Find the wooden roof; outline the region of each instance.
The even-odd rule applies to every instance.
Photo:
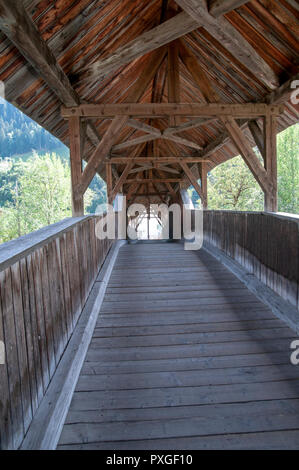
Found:
[[[13,20],[6,11],[7,4],[18,2],[0,0],[0,42],[0,78],[6,85],[6,99],[15,105],[67,145],[69,145],[68,124],[61,116],[61,104],[68,106],[83,103],[122,103],[128,99],[140,74],[153,58],[159,61],[156,73],[142,94],[139,103],[178,101],[178,97],[168,82],[169,74],[175,74],[179,84],[179,99],[181,103],[206,102],[205,92],[194,78],[197,72],[194,62],[207,76],[216,94],[223,103],[246,103],[251,102],[286,103],[285,111],[279,118],[279,131],[297,122],[299,107],[290,103],[290,80],[298,75],[299,44],[297,40],[299,31],[299,3],[295,0],[253,0],[248,2],[232,0],[211,0],[200,24],[195,21],[201,13],[198,0],[145,0],[55,0],[23,0],[29,19],[33,21],[40,36],[57,61],[54,66],[66,74],[60,81],[69,91],[69,102],[45,73],[42,79],[27,52],[15,47],[21,37],[13,28]],[[238,154],[237,150],[227,137],[222,123],[214,119],[175,135],[201,147],[200,151],[181,142],[161,139],[135,146],[112,149],[114,155],[147,154],[163,156],[204,154],[204,150],[211,149],[209,169]],[[97,139],[102,137],[111,121],[102,119],[93,121],[89,129],[86,151],[89,155]],[[186,122],[184,118],[168,120],[161,119],[142,119],[145,124],[152,125],[161,130]],[[145,131],[127,125],[120,132],[116,144],[143,136]],[[173,60],[175,71],[170,68],[167,53],[172,54],[170,43],[178,48],[177,62]],[[22,12],[20,8],[19,25],[23,22]],[[177,168],[172,164],[173,178]],[[253,144],[252,135],[245,129]]]

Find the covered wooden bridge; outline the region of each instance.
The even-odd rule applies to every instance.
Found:
[[[118,0],[0,0],[0,79],[5,85],[5,98],[70,147],[71,161],[73,217],[0,246],[0,353],[4,351],[0,368],[0,433],[2,449],[84,449],[299,448],[299,366],[295,361],[299,329],[299,218],[277,213],[277,172],[276,133],[298,121],[298,22],[299,12],[297,0],[150,0],[146,1]],[[107,181],[108,202],[113,203],[118,194],[126,195],[127,203],[143,203],[149,216],[151,203],[185,205],[185,190],[192,184],[202,202],[204,247],[199,251],[185,251],[183,243],[166,241],[129,243],[118,229],[118,240],[96,237],[96,224],[103,216],[84,216],[84,194],[97,172]],[[265,194],[265,212],[208,211],[207,173],[217,165],[240,154]]]

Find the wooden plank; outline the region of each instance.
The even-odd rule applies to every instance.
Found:
[[[117,151],[122,150],[131,146],[135,146],[140,144],[143,143],[152,141],[162,137],[162,136],[161,132],[160,134],[149,134],[138,137],[137,138],[128,140],[119,144],[113,146],[111,150],[112,152],[116,152]]]
[[[34,336],[35,332],[33,328],[33,325],[31,313],[30,296],[28,280],[27,266],[27,262],[26,257],[20,261],[20,274],[22,290],[23,311],[26,340],[27,353],[28,365],[28,369],[30,385],[31,402],[32,412],[33,416],[39,404],[38,379],[41,384],[41,377],[39,373],[37,373],[38,363],[39,362],[35,363],[36,356],[35,355],[35,341]]]
[[[13,449],[13,427],[11,411],[10,393],[9,386],[9,379],[7,361],[7,354],[5,350],[6,346],[5,344],[2,305],[1,299],[4,295],[3,290],[3,273],[0,273],[0,340],[4,346],[4,362],[1,361],[0,368],[0,405],[0,449],[3,450],[7,449],[9,450]]]
[[[119,137],[119,133],[128,120],[128,116],[116,116],[113,120],[108,129],[95,150],[91,156],[84,170],[79,182],[77,186],[77,192],[84,193],[88,187],[96,172],[104,158],[106,158],[110,151],[115,141]]]
[[[16,328],[13,307],[12,286],[11,271],[12,270],[8,269],[0,273],[1,285],[2,310],[3,322],[4,338],[6,355],[8,378],[10,402],[10,407],[12,426],[12,433],[13,449],[18,448],[23,438],[24,432],[24,427],[22,401],[21,387],[17,346]]]
[[[11,282],[13,301],[13,306],[16,331],[17,348],[19,371],[20,376],[21,398],[22,402],[23,418],[24,431],[27,431],[32,418],[32,410],[31,397],[30,380],[28,362],[28,358],[26,338],[23,307],[21,278],[20,273],[20,264],[17,263],[11,267]]]
[[[112,193],[113,188],[112,183],[112,167],[110,163],[107,163],[106,166],[106,174],[107,192],[107,199],[109,204],[111,204],[113,202]]]
[[[62,107],[61,113],[64,118],[68,118],[74,116],[78,116],[88,118],[105,118],[117,116],[130,116],[149,117],[153,118],[158,117],[166,117],[171,115],[176,116],[199,116],[208,117],[212,116],[217,117],[225,115],[231,115],[237,118],[256,118],[270,113],[278,115],[283,112],[284,108],[280,105],[270,105],[255,103],[232,104],[212,103],[207,104],[201,103],[179,103],[175,104],[171,103],[121,103],[117,104],[86,104],[75,107],[68,108]]]
[[[264,84],[272,90],[279,86],[278,78],[271,68],[260,56],[246,40],[231,24],[227,19],[223,17],[215,18],[209,14],[206,3],[202,0],[175,0],[182,8],[187,13],[200,25],[203,25],[206,30],[216,39],[222,44],[225,45],[226,49],[237,59]]]
[[[33,347],[35,371],[36,375],[37,395],[38,405],[42,398],[44,390],[44,384],[45,380],[43,378],[42,360],[41,356],[42,352],[41,344],[42,340],[40,336],[39,327],[37,319],[37,311],[35,301],[35,288],[34,267],[34,263],[33,256],[29,255],[26,259],[26,264],[28,280],[28,288],[30,311],[30,323],[32,330]]]
[[[129,115],[125,114],[124,116],[116,116],[113,120],[101,141],[90,158],[87,165],[84,170],[79,187],[79,191],[85,192],[94,175],[96,170],[100,169],[101,163],[108,155],[119,134],[120,129],[129,121]],[[156,51],[145,66],[129,93],[126,100],[128,103],[139,101],[150,82],[153,78],[162,61],[164,60],[165,52],[163,48]]]
[[[110,162],[117,164],[126,164],[130,159],[134,159],[134,163],[149,163],[158,164],[162,163],[175,164],[180,162],[181,160],[186,163],[196,163],[205,162],[209,163],[209,160],[203,158],[197,157],[181,157],[183,158],[175,157],[150,157],[152,156],[146,157],[135,157],[130,155],[126,157],[111,157]]]
[[[173,103],[180,103],[180,81],[179,58],[179,52],[177,40],[173,42],[168,45],[168,72],[167,76],[168,80],[168,102]],[[170,126],[175,126],[179,124],[178,117],[170,117],[169,122]]]
[[[98,77],[96,79],[101,79],[116,70],[122,65],[124,65],[170,42],[185,34],[198,28],[198,23],[184,12],[181,13],[150,30],[142,34],[138,37],[118,49],[104,60],[98,61],[88,67],[89,75]]]
[[[188,438],[184,437],[172,439],[151,439],[143,440],[117,441],[117,449],[126,451],[131,450],[166,450],[192,450],[196,449],[201,450],[234,450],[271,450],[275,449],[279,450],[283,449],[288,450],[297,450],[298,446],[299,432],[295,430],[287,431],[289,430],[281,431],[275,431],[238,434],[229,434],[217,436],[196,436]],[[59,450],[73,450],[77,449],[84,450],[115,450],[116,445],[115,441],[96,442],[84,444],[69,444],[58,446]]]
[[[201,185],[202,195],[203,193],[202,202],[203,208],[205,211],[208,207],[208,194],[207,189],[208,191],[207,180],[207,165],[204,163],[200,163],[199,166],[199,172],[201,180]]]
[[[72,305],[70,283],[70,273],[68,268],[70,261],[67,257],[68,251],[67,244],[67,240],[66,233],[59,238],[59,245],[61,261],[62,279],[63,290],[65,310],[67,335],[67,339],[69,339],[72,333],[74,325],[73,322],[73,318]]]
[[[233,141],[243,158],[248,167],[251,171],[253,175],[264,191],[269,192],[273,184],[269,179],[266,171],[263,167],[258,158],[255,154],[246,138],[241,131],[235,120],[231,117],[228,116],[222,119]]]
[[[129,183],[127,184],[134,183],[135,181],[141,184],[161,183],[167,182],[170,183],[176,183],[181,181],[181,179],[179,178],[138,178],[134,179],[127,179],[127,181],[125,182]]]
[[[265,210],[272,212],[277,212],[277,147],[277,124],[276,120],[271,116],[266,116],[264,119],[264,149],[265,167],[269,180],[272,184],[272,188],[265,193]]]
[[[127,125],[135,129],[144,131],[144,132],[155,135],[159,135],[160,137],[161,133],[160,130],[154,127],[140,121],[138,121],[134,119],[129,119],[127,123]]]
[[[71,85],[67,76],[46,43],[42,38],[32,20],[25,10],[24,5],[20,2],[8,2],[1,0],[0,5],[0,28],[16,47],[47,85],[55,94],[65,106],[75,106],[81,103],[79,97]],[[87,131],[88,135],[92,142],[98,142],[99,138],[96,130],[93,125],[89,123]]]
[[[197,150],[201,150],[202,148],[201,146],[194,142],[188,139],[183,138],[176,135],[170,134],[166,134],[165,136],[163,132],[162,137],[162,138],[166,140],[170,140],[182,145],[193,148]]]
[[[196,179],[194,175],[186,163],[182,161],[180,161],[180,164],[183,170],[196,191],[201,199],[203,199],[202,189],[201,188]]]
[[[264,159],[264,141],[263,134],[257,121],[255,120],[251,120],[248,122],[248,126],[256,144],[260,152]]]
[[[172,406],[185,405],[191,406],[201,404],[205,405],[215,403],[241,403],[258,400],[293,399],[298,398],[299,384],[299,380],[292,380],[288,381],[280,381],[266,382],[261,385],[260,383],[250,383],[246,384],[246,393],[244,394],[244,384],[217,385],[194,387],[183,387],[150,389],[131,391],[114,390],[107,392],[95,391],[97,392],[75,392],[71,407],[72,410],[99,410],[107,408],[114,409],[127,408],[144,408],[166,406],[170,399]]]
[[[114,200],[122,185],[126,182],[128,182],[127,178],[129,173],[131,169],[134,164],[134,160],[130,160],[126,165],[126,166],[116,184],[112,192],[111,198]]]
[[[170,127],[164,130],[163,133],[165,136],[196,128],[201,126],[202,125],[207,125],[210,123],[215,121],[215,119],[210,119],[198,118],[174,127]]]
[[[224,434],[233,434],[245,432],[265,432],[273,429],[282,431],[292,429],[296,429],[296,423],[298,423],[298,418],[289,410],[283,414],[275,413],[273,402],[270,407],[265,401],[262,404],[258,402],[245,405],[243,412],[237,412],[238,406],[218,406],[208,405],[202,410],[203,414],[198,414],[191,416],[189,412],[185,418],[181,414],[176,418],[174,413],[169,413],[167,417],[162,411],[160,419],[157,416],[157,410],[154,410],[152,416],[147,419],[131,422],[130,421],[105,423],[97,422],[89,423],[88,428],[88,434],[83,441],[82,434],[86,429],[86,424],[78,422],[66,425],[61,437],[60,444],[75,443],[84,443],[101,441],[101,436],[105,434],[105,439],[109,441],[113,440],[118,441],[124,440],[124,435],[127,441],[150,438],[154,436],[158,439],[165,439],[185,436],[193,436],[197,434],[205,436],[211,435],[212,436]],[[251,413],[259,416],[245,424],[244,422]],[[171,420],[171,426],[166,425],[167,419]],[[292,400],[296,408],[298,403]],[[280,404],[278,400],[276,404],[278,408]],[[210,419],[208,412],[212,415]]]
[[[248,0],[209,0],[208,4],[209,12],[212,16],[217,17],[218,17],[227,13],[234,9],[238,8],[239,7],[248,2]]]
[[[31,260],[29,267],[30,273],[29,277],[30,281],[33,280],[34,288],[33,299],[31,300],[35,302],[36,321],[37,325],[41,363],[43,390],[45,391],[50,381],[49,364],[47,348],[47,341],[44,310],[43,303],[43,298],[42,287],[43,283],[41,275],[40,257],[41,255],[40,250],[36,250],[32,255]]]
[[[84,207],[83,192],[78,190],[78,186],[80,182],[82,175],[82,144],[81,140],[82,128],[81,123],[79,117],[73,117],[69,119],[70,152],[71,174],[72,196],[72,213],[73,217],[82,216],[84,215]]]

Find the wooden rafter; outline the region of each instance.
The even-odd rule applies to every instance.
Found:
[[[143,157],[135,157],[131,155],[127,157],[110,157],[112,158],[104,161],[111,162],[117,164],[126,164],[128,160],[133,159],[135,163],[149,163],[158,164],[162,163],[173,164],[178,164],[182,161],[188,163],[196,163],[205,162],[209,163],[209,160],[202,158],[194,156],[195,157],[180,157],[176,156],[172,157],[153,157],[149,156]]]
[[[208,0],[209,13],[214,17],[218,17],[229,12],[230,11],[239,7],[248,2],[248,0]]]
[[[203,195],[202,190],[195,177],[193,173],[189,167],[188,168],[188,164],[182,161],[180,161],[180,164],[184,172],[188,178],[191,184],[202,200],[203,200]]]
[[[264,141],[263,134],[256,120],[252,120],[248,122],[248,126],[254,140],[260,152],[264,159]]]
[[[165,182],[172,183],[177,183],[181,181],[181,178],[166,178],[162,177],[164,178],[145,178],[127,179],[126,182],[127,184],[134,183],[135,181],[141,184],[163,183],[167,183]]]
[[[78,195],[83,195],[93,178],[96,172],[100,169],[104,159],[108,156],[113,145],[118,138],[120,130],[125,126],[129,119],[129,116],[122,115],[124,116],[116,116],[113,120],[102,139],[91,156],[79,181],[76,186],[76,191]],[[127,98],[128,101],[138,101],[141,97],[150,82],[153,78],[165,55],[166,51],[162,49],[155,52],[143,70]]]
[[[278,78],[270,67],[258,54],[255,50],[231,24],[225,17],[214,18],[208,11],[206,3],[204,0],[176,0],[183,10],[191,16],[199,25],[203,25],[206,30],[216,39],[222,44],[224,44],[227,50],[244,65],[265,84],[272,90],[276,88],[279,85]]]
[[[80,98],[71,85],[69,80],[53,54],[37,30],[32,20],[28,14],[22,1],[10,1],[0,0],[0,28],[13,43],[19,51],[32,66],[37,73],[55,94],[64,106],[76,106],[80,104]],[[95,145],[99,142],[100,138],[93,124],[88,122],[87,130],[87,134],[92,143]]]
[[[198,28],[198,23],[186,13],[183,12],[168,20],[154,28],[142,34],[132,41],[116,50],[114,53],[105,59],[97,62],[88,67],[88,71],[92,76],[96,76],[98,80],[102,79],[108,74],[116,70],[122,65],[124,65],[141,56],[171,42],[180,37]]]
[[[216,120],[216,118],[209,119],[201,118],[196,118],[198,119],[191,120],[187,122],[174,127],[170,127],[164,130],[163,134],[166,136],[178,133],[192,129],[199,127],[202,125],[206,125]]]
[[[224,126],[229,136],[257,181],[260,185],[265,193],[272,194],[273,180],[262,165],[252,148],[246,137],[242,132],[233,115],[229,115],[225,116],[218,116]],[[185,64],[193,78],[200,88],[207,102],[218,102],[220,105],[220,99],[218,95],[211,85],[206,75],[202,70],[195,57],[191,52],[185,50],[186,48],[181,41],[181,46],[183,47],[183,51],[189,57]]]
[[[176,116],[188,116],[217,117],[227,115],[232,115],[236,118],[254,118],[263,116],[269,113],[278,115],[284,111],[284,106],[267,105],[263,103],[228,104],[218,103],[181,103],[177,104],[167,103],[122,103],[118,104],[85,104],[77,107],[67,108],[63,107],[61,111],[64,118],[68,118],[72,116],[78,116],[88,118],[107,118],[117,116],[132,116],[156,118],[167,117],[171,115]]]
[[[179,64],[179,53],[177,40],[173,42],[168,45],[168,102],[173,103],[180,103],[180,87]],[[174,116],[170,116],[170,120],[169,122],[170,126],[174,126],[179,124],[178,118]]]

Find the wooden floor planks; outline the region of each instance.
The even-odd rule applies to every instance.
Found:
[[[231,273],[205,251],[185,252],[182,244],[157,242],[126,245],[121,249],[111,276],[97,324],[76,388],[57,449],[255,449],[299,449],[299,368],[290,364],[290,344],[296,335],[264,305]]]

